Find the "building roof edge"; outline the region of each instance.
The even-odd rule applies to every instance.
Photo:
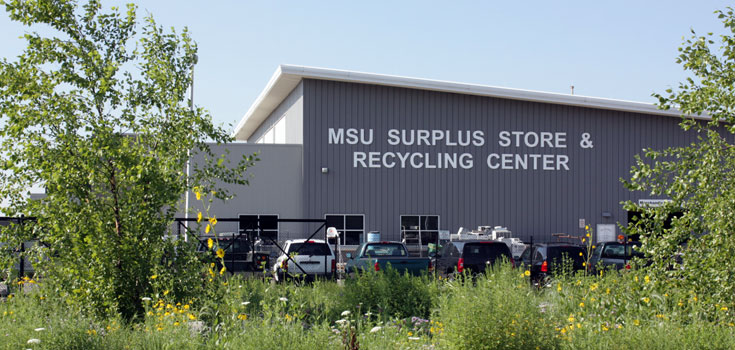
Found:
[[[283,64],[279,66],[264,89],[234,129],[232,136],[237,140],[246,140],[254,133],[257,128],[303,79],[312,79],[388,86],[453,93],[502,98],[526,101],[602,109],[676,117],[681,117],[681,112],[677,110],[660,110],[655,105],[645,103],[577,95],[573,95],[463,83],[389,75]],[[700,119],[708,119],[710,116],[694,116]]]

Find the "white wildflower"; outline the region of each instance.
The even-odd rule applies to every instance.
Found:
[[[33,331],[39,332],[43,331],[46,329],[42,327],[40,328],[33,329],[35,330]]]
[[[381,330],[383,328],[379,326],[376,326],[374,327],[370,330],[370,333],[375,333]]]
[[[335,321],[337,324],[343,325],[343,324],[348,322],[349,321],[345,319],[342,319]]]
[[[344,311],[341,314],[342,318],[343,317],[349,316],[351,312],[348,310]]]
[[[245,306],[250,304],[250,302],[248,301],[244,301],[246,302],[242,302],[241,305]]]
[[[150,301],[153,300],[149,297],[142,297],[141,299],[144,301]]]
[[[420,340],[420,338],[418,337],[408,337],[409,340]]]
[[[29,339],[27,342],[27,344],[40,344],[42,340],[38,339],[32,338],[34,339]]]
[[[285,297],[280,297],[279,300],[285,302],[286,302],[289,300]]]

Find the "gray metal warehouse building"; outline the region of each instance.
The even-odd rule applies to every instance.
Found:
[[[677,111],[662,111],[648,104],[578,96],[298,66],[281,65],[233,132],[239,142],[228,146],[233,156],[258,152],[261,160],[252,168],[250,186],[236,189],[237,197],[226,203],[214,203],[210,211],[219,217],[266,216],[284,218],[325,218],[342,233],[347,246],[359,243],[369,231],[379,231],[383,239],[396,240],[420,235],[424,244],[435,239],[441,230],[456,232],[460,227],[474,228],[480,225],[505,226],[522,240],[553,241],[556,234],[581,235],[586,224],[595,229],[601,239],[614,238],[620,231],[616,223],[627,224],[628,214],[620,204],[626,200],[654,202],[659,199],[624,189],[619,179],[627,177],[635,156],[645,148],[662,148],[693,143],[697,134],[680,130]],[[308,227],[283,223],[269,228],[268,232],[279,239],[304,238],[310,234]]]

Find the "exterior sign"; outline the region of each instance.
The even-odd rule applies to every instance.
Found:
[[[640,199],[638,200],[638,204],[639,206],[652,207],[659,207],[665,204],[666,203],[671,201],[672,200],[664,199]]]
[[[485,149],[488,140],[505,152],[490,152],[477,162],[493,170],[525,170],[570,171],[569,155],[550,152],[553,150],[564,150],[570,147],[578,147],[591,150],[594,146],[590,133],[584,132],[579,135],[578,142],[572,143],[566,131],[547,132],[502,130],[493,134],[493,139],[488,139],[484,130],[444,130],[390,129],[380,140],[389,147],[396,146],[421,146],[451,148],[456,148],[457,152],[399,152],[353,151],[352,156],[352,168],[403,168],[426,169],[471,169],[475,167],[476,159],[467,149]],[[379,140],[374,129],[339,128],[328,128],[328,145],[372,145]]]
[[[616,240],[616,224],[597,224],[597,243],[602,242],[610,242]]]

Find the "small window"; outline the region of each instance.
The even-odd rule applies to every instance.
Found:
[[[239,228],[240,232],[247,231],[258,231],[258,235],[264,244],[271,245],[279,240],[279,230],[278,215],[239,215]]]
[[[364,215],[358,214],[351,215],[351,214],[344,215],[326,214],[325,218],[327,222],[327,227],[335,227],[337,230],[340,237],[340,244],[345,245],[358,245],[363,241],[364,231]],[[337,244],[336,239],[330,238],[329,241],[330,244]]]
[[[525,263],[529,263],[530,261],[530,256],[531,248],[526,248],[521,255],[521,261]]]
[[[439,223],[439,215],[403,215],[400,217],[401,225],[401,232],[402,240],[407,244],[417,244],[426,245],[429,243],[436,243],[438,239]]]
[[[544,258],[540,251],[541,250],[536,249],[533,253],[533,257],[534,263],[540,262],[544,260]]]

